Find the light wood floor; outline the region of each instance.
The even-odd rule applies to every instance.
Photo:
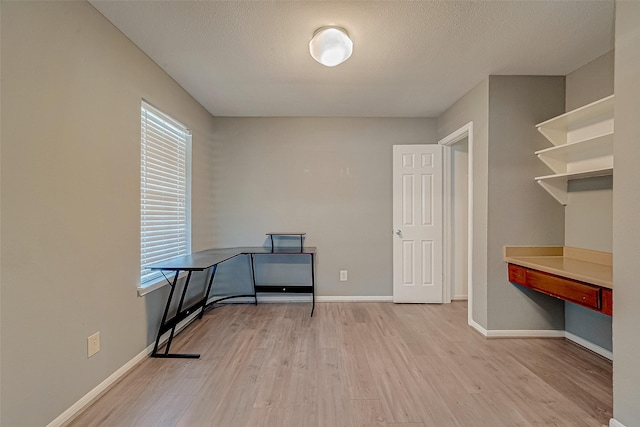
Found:
[[[399,305],[388,303],[317,303],[314,318],[309,318],[309,304],[291,304],[231,305],[210,311],[178,336],[171,351],[201,352],[201,360],[146,359],[70,425],[76,426],[174,426],[189,427],[212,426],[385,426],[389,427],[508,426],[600,426],[607,424],[612,414],[612,363],[567,341],[559,339],[486,339],[466,325],[466,302],[457,302],[446,305]]]

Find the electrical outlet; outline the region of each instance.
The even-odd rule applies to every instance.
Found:
[[[348,275],[347,270],[340,270],[340,281],[347,281],[348,279]]]
[[[87,338],[87,357],[90,357],[99,352],[100,348],[100,334],[101,333],[97,332]]]

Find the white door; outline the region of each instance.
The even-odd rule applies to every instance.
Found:
[[[428,145],[397,145],[393,147],[393,298],[395,303],[443,303],[443,226],[442,203],[442,147],[435,144]]]

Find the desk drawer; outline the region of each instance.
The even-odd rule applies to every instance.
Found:
[[[256,285],[255,288],[256,292],[285,293],[311,293],[313,290],[312,286],[280,285]]]
[[[519,284],[525,286],[526,284],[526,269],[520,266],[512,264],[508,264],[508,280],[513,283]]]
[[[607,315],[612,316],[612,290],[610,289],[602,289],[602,313]]]
[[[526,273],[526,286],[530,287],[553,296],[593,309],[599,309],[600,293],[600,288],[575,281],[551,275],[534,270],[528,270]]]

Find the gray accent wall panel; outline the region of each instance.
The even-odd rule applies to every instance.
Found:
[[[510,283],[507,279],[507,266],[503,260],[503,246],[508,245],[562,245],[564,238],[564,216],[563,207],[535,182],[533,177],[544,174],[545,165],[532,153],[546,146],[546,140],[535,128],[535,124],[562,113],[564,109],[564,77],[514,76],[489,76],[489,97],[488,238],[487,250],[488,258],[488,330],[529,330],[564,329],[564,309],[562,301]]]

